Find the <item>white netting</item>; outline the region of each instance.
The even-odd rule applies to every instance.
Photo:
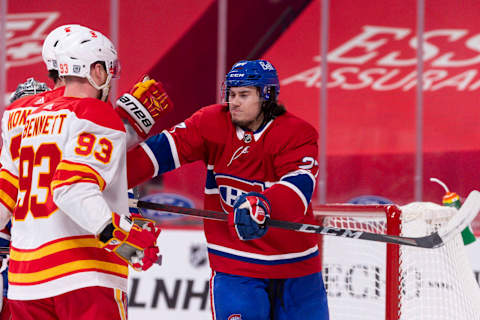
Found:
[[[400,319],[407,320],[417,319],[422,320],[431,320],[454,319],[463,320],[480,319],[480,290],[474,277],[470,263],[460,234],[440,248],[428,250],[404,246],[400,248],[400,281]],[[443,207],[432,203],[413,203],[402,207],[402,236],[417,237],[432,233],[447,222],[456,213],[455,209]],[[419,212],[423,213],[417,217]]]
[[[358,320],[385,319],[385,271],[386,245],[382,243],[361,240],[323,236],[323,274],[328,296],[330,315],[330,320],[356,319]],[[386,220],[384,216],[375,218],[355,217],[326,217],[323,222],[324,225],[348,229],[352,229],[385,234]]]
[[[439,249],[423,249],[404,246],[400,247],[398,270],[400,275],[400,295],[398,299],[400,319],[405,320],[444,320],[480,319],[480,290],[474,278],[460,235]],[[382,243],[360,240],[323,236],[323,272],[328,295],[331,320],[355,320],[386,319],[385,309],[386,299],[386,255],[387,246]],[[431,203],[413,203],[401,208],[402,212],[401,227],[403,236],[423,236],[431,233],[449,220],[456,210]],[[335,227],[387,234],[386,214],[364,217],[326,216],[322,224]],[[397,319],[396,315],[388,315],[390,319]]]

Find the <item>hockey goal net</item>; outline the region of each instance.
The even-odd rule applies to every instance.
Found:
[[[475,278],[460,234],[438,249],[426,249],[330,236],[323,236],[321,241],[323,273],[329,301],[330,320],[350,319],[425,320],[480,319],[480,290]],[[314,210],[316,216],[322,225],[377,233],[415,237],[427,235],[435,231],[444,224],[456,213],[455,209],[425,202],[416,202],[401,207],[401,214],[387,215],[385,205],[359,205],[317,206]]]

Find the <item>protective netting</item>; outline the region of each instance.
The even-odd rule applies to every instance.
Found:
[[[423,250],[419,248],[400,247],[400,319],[438,320],[447,319],[480,319],[480,290],[476,281],[460,234],[438,249]],[[402,218],[402,235],[416,237],[432,233],[446,223],[457,212],[453,209],[444,207],[431,203],[413,203],[401,208],[403,213]]]
[[[330,320],[376,319],[429,320],[447,320],[480,319],[480,289],[475,279],[460,234],[443,247],[436,249],[426,249],[403,246],[397,251],[390,249],[389,259],[395,262],[388,272],[395,277],[387,282],[386,269],[387,245],[376,242],[327,236],[323,236],[323,272],[329,300]],[[400,224],[402,236],[418,237],[430,234],[443,225],[456,213],[456,209],[423,202],[401,206],[402,214],[400,219],[387,221],[385,213],[372,214],[371,216],[345,216],[345,211],[341,216],[323,215],[319,209],[315,214],[323,216],[323,225],[386,234],[393,234],[394,224]],[[396,311],[386,312],[387,292],[395,292],[394,303],[398,307]],[[392,290],[391,286],[399,286],[396,290]],[[395,259],[390,258],[393,252]]]

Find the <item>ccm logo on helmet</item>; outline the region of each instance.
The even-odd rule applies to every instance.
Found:
[[[123,95],[119,100],[126,106],[128,107],[128,113],[133,116],[134,116],[142,122],[145,127],[149,127],[152,126],[152,123],[147,117],[143,111],[139,109],[135,102],[130,99],[128,95]]]

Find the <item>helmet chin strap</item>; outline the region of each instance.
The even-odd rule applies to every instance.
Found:
[[[108,74],[107,78],[104,84],[100,86],[96,84],[94,80],[92,79],[90,73],[89,75],[88,73],[87,78],[89,82],[95,89],[103,91],[102,92],[101,100],[105,102],[107,101],[110,88],[110,85],[109,87],[112,78],[112,74]]]

